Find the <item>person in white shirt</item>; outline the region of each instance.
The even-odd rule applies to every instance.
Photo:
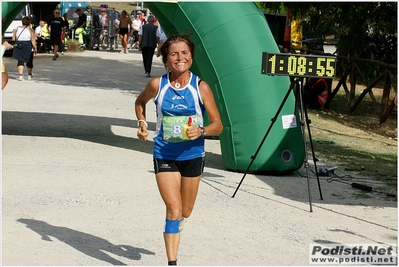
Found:
[[[161,53],[161,48],[163,44],[167,39],[167,37],[160,24],[158,22],[158,26],[157,33],[160,38],[160,43],[157,49],[157,57],[160,57]]]
[[[46,23],[42,20],[40,20],[39,24],[35,29],[35,33],[36,41],[38,48],[37,46],[37,51],[41,51],[42,49],[40,48],[44,47],[44,44],[46,44],[46,39],[43,35],[43,28],[45,24]]]
[[[35,56],[37,51],[36,44],[36,40],[34,30],[30,27],[31,21],[30,17],[26,16],[26,17],[22,18],[22,26],[18,27],[16,31],[15,30],[13,34],[12,39],[15,43],[12,57],[18,60],[17,65],[17,69],[20,76],[16,80],[23,81],[24,79],[23,74],[25,63],[28,71],[28,80],[32,79],[33,62],[34,54]]]
[[[133,24],[132,35],[134,39],[133,43],[131,47],[134,48],[138,49],[139,41],[139,34],[138,34],[142,26],[142,21],[140,19],[140,14],[138,13],[136,13],[136,15],[132,22]]]
[[[106,42],[106,37],[108,34],[108,24],[109,18],[107,14],[107,8],[101,8],[101,13],[99,16],[100,22],[102,26],[103,30],[102,30],[100,35],[100,39],[102,43],[102,46],[106,46],[105,40]]]

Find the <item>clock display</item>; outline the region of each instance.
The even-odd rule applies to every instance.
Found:
[[[270,53],[264,52],[262,56],[262,74],[273,75],[280,75],[302,77],[312,77],[335,78],[336,57],[330,56],[322,56],[310,55],[296,54]]]

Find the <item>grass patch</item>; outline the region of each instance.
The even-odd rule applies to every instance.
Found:
[[[380,127],[379,122],[379,116],[370,97],[366,96],[355,111],[349,115],[347,104],[347,100],[344,90],[341,88],[332,101],[328,111],[308,109],[308,114],[311,121],[311,131],[316,157],[335,164],[349,172],[356,174],[356,177],[363,177],[367,180],[375,182],[378,188],[383,188],[387,190],[391,193],[397,193],[397,108],[386,121]],[[374,94],[379,104],[381,100],[382,89],[373,89]],[[356,96],[360,95],[362,89],[356,92]],[[393,91],[391,98],[395,95]]]
[[[340,194],[336,194],[335,193],[331,194],[331,195],[341,200],[344,200],[346,198],[342,195]]]

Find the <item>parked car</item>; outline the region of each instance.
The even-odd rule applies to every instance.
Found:
[[[323,39],[319,38],[309,38],[303,37],[302,44],[305,48],[317,51],[324,53],[324,43]]]

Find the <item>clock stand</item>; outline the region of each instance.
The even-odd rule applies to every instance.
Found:
[[[304,102],[302,84],[305,77],[335,78],[335,57],[314,56],[293,54],[277,54],[263,53],[262,62],[262,69],[260,73],[275,76],[273,75],[280,75],[291,76],[291,83],[275,115],[271,120],[271,123],[253,156],[251,156],[251,160],[247,168],[232,197],[234,198],[241,185],[264,143],[267,137],[278,117],[290,94],[294,89],[297,106],[297,109],[299,104],[301,127],[305,153],[304,166],[306,170],[310,212],[313,212],[309,172],[309,160],[307,150],[306,134],[305,131],[307,130],[317,180],[321,201],[323,199],[317,165],[318,160],[315,155],[311,134],[310,127],[311,120],[309,120],[306,106]],[[276,67],[276,61],[282,66]],[[314,69],[310,68],[315,65]]]

